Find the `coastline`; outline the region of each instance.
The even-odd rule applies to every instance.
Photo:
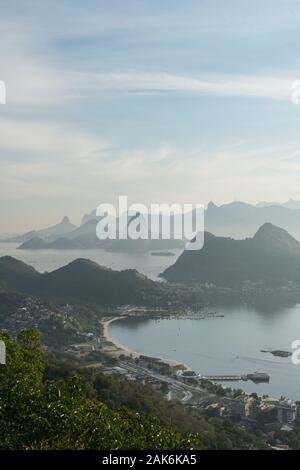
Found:
[[[106,349],[105,352],[118,357],[123,354],[127,356],[131,356],[133,358],[140,358],[141,356],[145,356],[150,357],[145,353],[141,353],[127,347],[115,341],[112,337],[109,331],[109,327],[113,322],[121,320],[127,318],[127,316],[117,316],[112,318],[102,321],[103,329],[103,338],[108,342],[112,344],[115,348],[114,355],[111,350]],[[160,357],[151,355],[151,357],[161,361],[163,363],[167,364],[172,367],[190,371],[192,370],[190,366],[182,362],[173,359],[165,358]]]

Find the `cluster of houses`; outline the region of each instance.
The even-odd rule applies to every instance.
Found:
[[[35,329],[42,333],[43,348],[47,350],[52,348],[57,349],[58,347],[67,351],[70,347],[70,343],[75,342],[73,352],[77,352],[85,348],[91,350],[93,349],[91,345],[92,341],[96,342],[96,337],[94,332],[88,332],[78,331],[78,324],[73,313],[76,313],[76,306],[68,304],[52,307],[46,302],[35,297],[31,296],[25,298],[1,319],[1,329],[7,332],[14,337],[22,330],[27,329]],[[84,345],[88,342],[88,346]]]
[[[213,415],[224,416],[228,416],[239,421],[242,427],[249,430],[255,428],[259,419],[270,429],[273,427],[285,431],[292,431],[294,422],[297,417],[297,404],[292,400],[284,399],[280,400],[267,397],[259,397],[255,394],[247,395],[243,394],[234,398],[225,396],[220,398],[212,397],[205,398],[200,401],[200,408]]]

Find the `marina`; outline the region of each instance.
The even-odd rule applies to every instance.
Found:
[[[201,374],[203,379],[241,389],[247,393],[256,393],[279,398],[283,395],[295,400],[299,399],[299,368],[293,364],[290,357],[269,355],[261,351],[289,351],[300,327],[300,305],[271,311],[261,311],[253,307],[237,306],[219,306],[206,310],[225,316],[221,319],[211,315],[204,320],[196,316],[173,315],[169,318],[163,317],[159,318],[133,317],[114,322],[109,328],[113,340],[136,352],[154,357],[159,357],[171,359],[187,365],[197,374]],[[257,374],[258,371],[267,375]]]

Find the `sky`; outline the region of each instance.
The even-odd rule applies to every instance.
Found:
[[[300,105],[291,103],[292,84],[300,78],[300,0],[84,0],[9,0],[0,0],[0,79],[6,83],[6,105],[0,104],[0,232],[18,232],[42,228],[57,222],[66,214],[78,225],[83,215],[102,203],[116,203],[119,195],[127,195],[131,203],[184,203],[206,204],[212,199],[217,205],[239,199],[253,204],[259,201],[284,201],[290,198],[300,199]]]

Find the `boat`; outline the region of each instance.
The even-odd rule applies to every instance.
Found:
[[[256,372],[248,374],[242,376],[242,380],[251,380],[256,383],[265,382],[269,382],[270,380],[270,375],[265,372],[258,371],[254,371]]]

